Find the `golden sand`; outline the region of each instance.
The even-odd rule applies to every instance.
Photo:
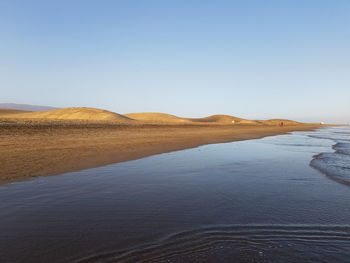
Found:
[[[88,108],[67,108],[38,112],[10,112],[0,111],[0,182],[4,183],[39,176],[52,175],[135,159],[151,155],[194,147],[206,144],[226,142],[259,138],[301,130],[311,130],[320,126],[315,124],[303,124],[285,120],[251,121],[224,115],[216,115],[200,119],[188,119],[160,113],[144,113],[123,115],[103,110]],[[283,127],[279,126],[280,121],[286,122]]]
[[[103,121],[126,122],[130,122],[131,120],[125,116],[112,112],[105,110],[98,109],[94,108],[76,107],[66,108],[50,110],[47,111],[29,112],[8,115],[4,114],[1,114],[0,117],[4,118],[21,119],[33,119],[54,120],[52,119],[61,120],[78,120],[99,121]]]

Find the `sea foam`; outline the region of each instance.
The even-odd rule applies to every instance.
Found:
[[[310,164],[313,167],[325,174],[330,178],[336,181],[350,186],[350,127],[339,127],[331,129],[325,129],[314,135],[311,135],[310,137],[322,139],[328,139],[334,141],[335,143],[332,147],[334,151],[332,152],[327,152],[316,155],[314,157]]]

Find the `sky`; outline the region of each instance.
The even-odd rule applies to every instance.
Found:
[[[162,112],[187,117],[201,117],[214,114],[226,114],[252,119],[286,118],[308,122],[350,123],[350,0],[286,0],[280,1],[262,0],[157,0],[113,0],[50,0],[36,1],[0,0],[0,103],[21,103],[62,107],[86,106],[106,109],[120,113],[139,112]]]

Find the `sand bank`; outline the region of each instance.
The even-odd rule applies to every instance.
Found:
[[[17,123],[6,123],[0,125],[0,160],[1,164],[0,175],[0,184],[40,176],[53,175],[136,159],[156,154],[200,146],[206,144],[252,139],[295,131],[316,129],[320,125],[302,124],[281,127],[268,125],[161,125],[139,124],[128,125],[114,124],[74,124],[60,125]]]

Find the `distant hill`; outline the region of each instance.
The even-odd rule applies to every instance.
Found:
[[[47,106],[42,106],[25,104],[7,103],[0,103],[0,108],[5,109],[19,110],[26,111],[44,111],[49,110],[56,109],[58,108]]]
[[[31,112],[33,111],[24,111],[20,110],[8,109],[4,109],[0,108],[0,117],[4,116],[2,115],[18,114]]]

